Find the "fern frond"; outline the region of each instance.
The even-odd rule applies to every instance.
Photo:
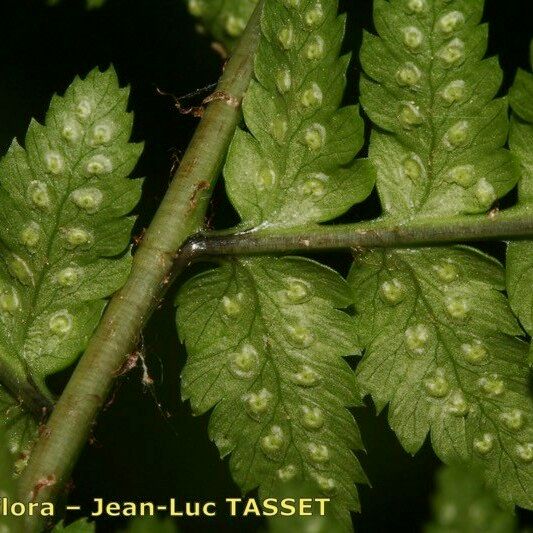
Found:
[[[506,99],[494,99],[503,78],[496,58],[483,59],[487,45],[487,25],[478,25],[483,9],[483,0],[456,0],[452,2],[433,0],[375,0],[374,18],[379,37],[365,33],[361,54],[361,59],[366,76],[361,79],[361,103],[372,120],[380,129],[373,130],[370,155],[378,170],[378,189],[385,213],[396,216],[426,215],[433,216],[485,212],[497,199],[511,190],[516,183],[515,170],[509,153],[501,147],[506,143],[508,128]]]
[[[510,94],[510,100],[513,111],[510,136],[510,149],[516,156],[521,166],[521,178],[519,184],[519,207],[528,210],[533,218],[533,74],[520,70]],[[533,280],[533,241],[526,242],[514,242],[509,244],[507,256],[507,289],[512,307],[529,335],[533,334]],[[531,48],[531,64],[533,67],[533,42]],[[533,364],[533,348],[530,353],[530,363]]]
[[[487,480],[496,487],[502,499],[527,507],[532,506],[533,410],[528,388],[527,345],[513,336],[522,332],[502,292],[505,286],[504,270],[497,262],[472,249],[457,247],[446,249],[411,250],[392,252],[369,252],[354,264],[348,281],[354,286],[359,330],[366,353],[357,370],[359,385],[371,394],[379,411],[389,404],[389,422],[405,449],[413,454],[419,450],[430,431],[431,442],[438,456],[445,462],[470,461],[485,470]]]
[[[250,228],[261,225],[289,227],[330,220],[340,215],[369,195],[374,185],[373,171],[366,160],[353,160],[363,144],[363,124],[357,105],[339,108],[346,83],[345,77],[350,56],[339,57],[346,17],[337,15],[337,1],[278,1],[266,2],[263,20],[263,37],[260,42],[255,65],[255,76],[244,98],[243,109],[248,132],[238,130],[229,151],[224,173],[227,193],[242,219],[241,227]]]
[[[128,180],[142,150],[141,144],[129,144],[133,116],[126,112],[128,89],[120,89],[115,72],[111,69],[103,73],[95,69],[83,80],[76,78],[63,97],[53,96],[44,127],[33,120],[29,126],[24,149],[15,140],[0,163],[0,196],[2,207],[0,216],[0,357],[6,358],[43,391],[46,377],[69,366],[84,348],[103,311],[107,298],[123,284],[129,272],[132,257],[127,252],[134,218],[128,215],[139,200],[141,180]],[[0,417],[11,417],[14,411],[2,409]]]
[[[346,524],[349,519],[346,509],[358,509],[354,481],[365,482],[365,477],[351,449],[361,449],[361,441],[353,418],[345,408],[359,403],[354,374],[342,357],[358,350],[351,317],[339,310],[351,305],[351,296],[346,282],[336,273],[305,258],[240,258],[195,277],[182,288],[178,301],[178,325],[181,339],[186,343],[189,358],[182,376],[182,396],[190,400],[194,413],[201,414],[214,407],[208,431],[223,457],[231,453],[230,467],[235,479],[244,492],[258,487],[263,497],[275,495],[283,483],[294,478],[308,480],[333,499],[335,512]]]
[[[242,34],[254,9],[257,4],[257,0],[187,0],[188,9],[190,13],[200,21],[200,29],[209,33],[215,40],[224,45],[226,49],[231,50],[238,39]]]
[[[183,393],[198,414],[215,407],[210,424],[210,434],[223,456],[232,452],[230,466],[234,477],[244,492],[259,486],[261,495],[275,494],[279,485],[294,477],[310,481],[317,493],[332,495],[331,511],[347,530],[350,526],[349,510],[359,509],[354,482],[365,482],[365,477],[352,451],[362,447],[356,424],[345,408],[359,402],[354,374],[342,358],[358,350],[351,316],[339,310],[351,305],[351,294],[343,279],[325,267],[301,258],[238,258],[194,279],[182,289],[178,302],[178,326],[190,356],[183,374]],[[242,102],[247,132],[239,128],[232,143],[224,170],[227,192],[242,220],[240,228],[301,226],[333,219],[367,196],[373,187],[374,174],[368,161],[353,161],[363,142],[363,124],[355,105],[339,109],[349,57],[339,57],[346,18],[338,16],[336,0],[273,0],[265,3],[262,21],[262,35],[255,63],[255,76]]]
[[[487,533],[516,533],[518,530],[516,517],[511,513],[501,508],[495,495],[484,486],[483,478],[477,470],[462,466],[445,466],[438,472],[437,483],[437,492],[433,499],[433,521],[424,528],[426,533],[480,532]]]
[[[478,465],[503,500],[529,508],[533,507],[533,407],[528,388],[527,345],[514,337],[522,332],[503,293],[506,278],[502,266],[472,248],[457,247],[365,253],[355,262],[349,280],[355,291],[358,326],[366,352],[357,372],[359,384],[373,396],[379,410],[389,404],[389,422],[407,451],[415,453],[429,434],[437,455],[446,462],[467,461]],[[370,157],[378,169],[377,184],[386,216],[402,219],[484,212],[517,182],[511,155],[502,148],[507,136],[506,101],[493,99],[502,78],[495,60],[482,60],[486,47],[486,26],[478,26],[484,3],[480,0],[457,0],[449,3],[438,0],[375,0],[375,20],[380,37],[366,35],[361,57],[367,76],[362,82],[362,100],[366,110],[378,127],[371,136]]]

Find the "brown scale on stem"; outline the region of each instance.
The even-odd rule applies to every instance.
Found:
[[[52,474],[44,478],[41,478],[34,486],[32,491],[30,495],[30,501],[34,501],[40,492],[45,488],[54,486],[56,482],[56,476]]]
[[[198,203],[198,198],[199,194],[203,191],[209,190],[211,188],[211,184],[207,181],[203,180],[198,183],[195,188],[192,194],[189,202],[190,208],[190,210],[194,210],[196,207]]]
[[[136,367],[140,356],[140,350],[135,350],[128,355],[123,363],[119,369],[114,373],[115,377],[119,377],[124,375],[128,373]]]

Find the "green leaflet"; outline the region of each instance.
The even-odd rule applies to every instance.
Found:
[[[366,353],[357,370],[359,384],[371,394],[379,411],[389,402],[389,423],[406,450],[414,454],[421,447],[429,431],[435,452],[444,462],[469,461],[484,469],[487,480],[494,485],[501,499],[527,507],[533,505],[533,407],[528,392],[528,370],[525,343],[513,337],[522,333],[502,292],[505,285],[504,269],[495,261],[473,249],[457,247],[391,252],[369,252],[356,261],[348,279],[355,291],[358,327]]]
[[[452,467],[448,466],[442,467],[438,473],[437,484],[437,492],[433,500],[433,521],[425,527],[425,533],[516,533],[518,529],[515,516],[507,511],[501,509],[494,494],[485,487],[482,477],[479,472],[464,465]]]
[[[129,144],[133,116],[126,112],[128,89],[120,89],[115,72],[111,69],[103,73],[95,69],[83,80],[76,78],[63,97],[53,96],[44,127],[33,120],[29,126],[23,149],[15,140],[0,163],[0,256],[0,357],[5,358],[24,376],[28,376],[43,391],[45,377],[70,365],[84,348],[101,315],[107,298],[123,284],[129,272],[131,259],[127,250],[134,218],[126,215],[135,207],[140,195],[141,180],[128,180],[142,150],[142,144]],[[14,411],[2,409],[2,418],[11,417]]]
[[[263,36],[260,43],[255,64],[255,76],[244,98],[243,109],[248,132],[238,129],[229,151],[225,171],[227,193],[242,219],[242,227],[249,228],[261,225],[289,227],[330,220],[340,215],[369,195],[374,183],[373,171],[367,161],[353,159],[363,144],[363,124],[357,106],[339,107],[345,86],[345,76],[349,56],[339,57],[346,17],[337,15],[337,2],[333,0],[319,2],[315,0],[276,0],[266,3],[262,23]]]
[[[364,253],[355,263],[348,280],[355,291],[358,326],[366,352],[357,372],[359,384],[371,394],[380,410],[389,402],[389,422],[405,448],[413,454],[420,448],[429,432],[436,454],[446,462],[466,460],[477,465],[503,501],[533,508],[533,408],[528,388],[527,345],[514,337],[522,332],[504,295],[505,275],[502,266],[473,249],[457,247],[446,248]],[[500,147],[505,143],[507,124],[505,101],[492,99],[499,87],[501,75],[495,60],[482,60],[486,46],[486,26],[476,26],[482,14],[483,1],[399,0],[391,1],[375,0],[375,21],[381,37],[366,35],[361,57],[367,76],[362,82],[362,99],[366,111],[381,129],[373,131],[369,156],[378,169],[377,183],[385,213],[400,219],[484,212],[516,183],[510,154]]]
[[[232,49],[236,41],[242,34],[257,3],[257,0],[187,0],[189,12],[200,20],[200,30],[209,32],[215,39],[221,43],[228,49]]]
[[[190,399],[194,412],[203,413],[215,406],[209,431],[223,457],[233,451],[230,462],[232,474],[244,492],[259,486],[262,496],[277,494],[284,482],[294,477],[309,481],[316,492],[332,496],[331,510],[346,530],[351,526],[349,511],[359,508],[354,482],[365,482],[365,477],[352,451],[363,447],[354,420],[345,408],[360,401],[353,373],[341,357],[355,353],[358,345],[352,318],[341,310],[352,303],[350,291],[341,277],[325,267],[302,258],[253,257],[236,259],[193,279],[182,289],[178,299],[178,328],[190,356],[183,374],[183,396]],[[363,124],[356,105],[339,109],[349,57],[339,57],[346,18],[338,16],[336,0],[273,0],[265,3],[262,21],[262,35],[255,63],[255,77],[242,102],[247,130],[238,129],[230,148],[224,171],[227,193],[242,219],[240,229],[298,226],[332,220],[369,195],[374,182],[373,169],[367,161],[353,161],[363,142]]]
[[[533,217],[533,74],[520,70],[510,94],[510,98],[513,114],[511,125],[510,140],[511,151],[515,154],[521,166],[521,179],[519,183],[519,207],[528,210]],[[520,319],[523,326],[529,334],[533,334],[533,293],[531,289],[533,285],[533,242],[516,242],[509,244],[507,259],[507,284],[510,301],[513,309]],[[533,66],[533,42],[531,52],[531,63]],[[530,353],[530,362],[533,362],[533,349]]]
[[[284,483],[294,478],[308,480],[324,494],[333,498],[330,508],[346,527],[351,523],[347,511],[358,509],[357,495],[353,482],[365,482],[365,477],[351,449],[362,449],[361,439],[352,416],[344,407],[359,404],[354,374],[342,357],[356,352],[358,344],[351,317],[340,310],[352,304],[351,294],[343,279],[335,272],[310,260],[292,257],[282,258],[263,257],[234,260],[197,276],[184,285],[179,295],[177,321],[181,339],[185,342],[189,356],[182,378],[182,396],[190,400],[194,413],[201,414],[214,407],[208,431],[223,457],[231,453],[230,466],[233,476],[244,492],[259,487],[261,497],[277,495]]]
[[[374,18],[379,37],[366,33],[360,56],[366,76],[361,80],[361,101],[370,118],[381,129],[373,131],[369,155],[378,170],[378,189],[385,213],[401,217],[410,216],[414,210],[421,215],[437,216],[483,212],[515,185],[516,178],[510,154],[501,147],[506,143],[508,127],[507,106],[505,99],[492,100],[501,85],[502,75],[496,58],[482,60],[487,46],[487,25],[478,26],[483,11],[483,0],[455,0],[451,2],[440,0],[375,0]]]

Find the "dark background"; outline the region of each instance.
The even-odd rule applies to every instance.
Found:
[[[221,71],[221,59],[210,49],[209,41],[197,34],[182,0],[110,0],[102,10],[86,12],[82,1],[65,0],[62,6],[46,7],[43,0],[0,0],[0,154],[4,154],[13,136],[23,140],[31,116],[41,121],[53,92],[63,92],[76,74],[84,75],[95,66],[106,67],[113,62],[122,83],[132,85],[131,106],[136,115],[134,140],[146,140],[146,148],[136,174],[147,177],[136,232],[140,232],[149,222],[168,184],[172,160],[183,152],[198,119],[178,114],[171,98],[158,95],[156,88],[180,96],[215,82]],[[141,371],[134,370],[117,385],[113,400],[102,415],[91,446],[84,453],[75,472],[71,501],[88,507],[95,496],[120,501],[149,500],[164,503],[171,497],[192,501],[222,500],[240,494],[206,432],[207,417],[193,418],[188,405],[180,402],[178,377],[185,358],[174,329],[171,296],[157,313],[143,336],[146,359],[156,383],[153,390],[143,389]],[[438,463],[427,444],[413,459],[401,450],[383,415],[377,418],[372,407],[355,411],[369,453],[359,456],[374,488],[360,487],[363,514],[355,517],[356,530],[370,532],[419,531],[430,516],[430,496]],[[528,67],[529,40],[533,37],[529,0],[487,0],[486,17],[491,23],[489,54],[499,54],[505,73],[505,91],[511,84],[517,67]],[[359,50],[362,28],[372,29],[370,0],[340,1],[349,16],[347,49]],[[233,519],[220,513],[214,520],[193,519],[179,521],[182,531],[257,531],[260,520]],[[229,225],[236,219],[219,186],[212,207],[217,209],[217,225]],[[358,66],[356,57],[350,69],[349,102],[357,98]],[[322,257],[345,273],[349,264],[349,256]],[[98,523],[104,532],[123,525],[118,520]],[[367,203],[365,216],[375,215],[372,203]],[[502,247],[495,245],[490,251],[501,256]],[[66,373],[55,380],[56,388],[67,377]]]

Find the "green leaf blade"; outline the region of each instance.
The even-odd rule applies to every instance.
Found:
[[[379,409],[389,404],[389,422],[406,450],[412,453],[419,451],[429,432],[435,452],[445,462],[469,461],[483,470],[487,481],[495,486],[501,499],[529,508],[533,506],[533,426],[533,403],[528,392],[527,345],[513,336],[522,333],[501,291],[504,287],[504,271],[495,261],[472,249],[454,248],[390,252],[370,252],[354,265],[349,280],[355,292],[359,328],[366,351],[357,371],[358,380],[365,392],[371,393]]]
[[[354,482],[365,482],[366,478],[351,450],[363,447],[354,419],[345,408],[359,404],[360,400],[353,373],[342,357],[356,352],[358,343],[351,318],[340,309],[350,305],[351,299],[349,290],[339,275],[314,262],[299,258],[241,258],[194,278],[183,287],[178,299],[178,329],[190,355],[182,376],[182,395],[190,400],[194,412],[200,414],[214,407],[208,431],[223,457],[231,453],[230,465],[233,475],[244,492],[258,487],[263,496],[275,494],[284,481],[294,477],[312,481],[316,490],[332,497],[335,514],[346,525],[350,522],[346,511],[359,509]]]
[[[123,285],[131,267],[131,257],[128,250],[134,218],[128,215],[139,200],[141,181],[128,179],[142,151],[142,145],[129,143],[133,118],[127,111],[128,90],[120,87],[114,69],[103,72],[95,69],[84,80],[76,78],[62,97],[54,95],[43,126],[35,121],[30,122],[23,149],[15,140],[0,163],[0,196],[3,208],[0,218],[0,332],[1,356],[19,362],[30,380],[43,390],[45,377],[69,366],[84,348],[99,320],[108,297]]]
[[[115,263],[105,258],[123,253],[128,244],[134,218],[125,216],[138,200],[140,189],[127,178],[136,163],[142,147],[128,144],[132,123],[131,115],[125,113],[128,92],[119,88],[115,73],[94,71],[83,81],[77,79],[62,98],[55,97],[46,118],[46,127],[32,121],[26,139],[27,152],[14,143],[2,161],[0,169],[6,204],[8,211],[1,232],[6,267],[3,274],[4,286],[14,283],[20,287],[20,322],[27,326],[15,328],[19,338],[10,333],[26,360],[36,361],[41,376],[57,371],[70,363],[81,347],[76,343],[69,349],[61,349],[61,339],[57,338],[49,362],[23,344],[27,334],[38,337],[36,344],[44,345],[50,329],[46,324],[69,303],[75,304],[77,289],[87,285],[86,271],[103,274],[108,283],[96,282],[96,296],[108,296],[122,284],[129,270],[130,260],[124,257]],[[81,304],[79,339],[86,337],[94,327],[93,315],[98,319],[103,305],[85,289],[85,299],[94,303]],[[56,320],[56,337],[62,337],[61,329],[70,329],[75,313],[64,314],[64,321]]]
[[[509,142],[511,151],[516,157],[520,166],[521,176],[519,184],[519,209],[524,209],[533,215],[533,74],[523,71],[519,71],[514,84],[510,92],[510,100],[513,112]],[[507,260],[507,286],[511,305],[530,337],[533,333],[533,297],[530,290],[533,285],[533,242],[513,242],[508,245]],[[533,364],[533,348],[530,354],[530,363]]]
[[[359,384],[372,396],[379,410],[389,404],[389,421],[405,449],[415,454],[429,435],[437,455],[445,462],[467,461],[481,467],[487,483],[494,485],[500,498],[507,503],[532,508],[533,410],[528,388],[527,345],[517,338],[522,332],[503,293],[506,274],[499,264],[474,250],[458,247],[366,253],[355,263],[349,278],[356,294],[357,317],[365,354],[357,370]],[[379,36],[365,35],[361,57],[366,76],[361,80],[362,106],[376,125],[371,137],[369,155],[378,170],[377,187],[386,216],[402,220],[484,213],[516,184],[517,170],[511,154],[504,148],[508,127],[506,99],[495,99],[503,77],[496,59],[483,59],[487,45],[487,26],[479,26],[484,4],[482,0],[447,3],[436,0],[377,0],[375,4],[375,24]]]
[[[363,123],[356,106],[340,107],[346,79],[349,56],[339,56],[344,33],[345,17],[337,15],[337,1],[322,2],[307,1],[298,3],[276,1],[265,4],[262,22],[263,35],[255,62],[255,76],[244,98],[243,109],[248,132],[238,131],[230,149],[224,173],[228,195],[242,219],[241,225],[247,229],[262,225],[287,227],[327,221],[339,216],[369,195],[374,183],[374,173],[368,164],[353,162],[363,143]]]
[[[261,495],[274,495],[283,480],[298,476],[310,482],[317,493],[330,494],[334,500],[334,513],[346,529],[350,527],[349,511],[359,509],[355,483],[367,480],[351,450],[362,448],[359,432],[346,407],[360,403],[353,371],[342,358],[356,351],[358,344],[351,317],[342,310],[353,303],[345,281],[327,268],[300,258],[240,258],[196,277],[183,288],[178,303],[178,326],[181,340],[185,342],[189,358],[182,377],[182,392],[198,415],[214,408],[208,431],[223,457],[230,454],[231,473],[244,492],[258,487]],[[254,65],[254,77],[242,103],[246,128],[237,130],[227,156],[224,173],[227,194],[241,219],[239,229],[299,227],[329,221],[344,213],[369,195],[375,182],[375,171],[368,160],[354,160],[363,143],[363,123],[357,106],[340,107],[346,82],[346,71],[351,57],[340,55],[346,17],[337,15],[337,0],[274,1],[265,3],[262,15],[262,34]],[[261,373],[239,381],[228,362],[232,357],[261,362]],[[254,416],[253,410],[268,403],[263,417]],[[224,307],[229,315],[236,309],[236,318],[224,317]],[[279,445],[279,453],[271,453]]]
[[[388,214],[401,217],[409,216],[414,209],[419,215],[440,216],[485,212],[500,197],[506,194],[516,183],[515,169],[509,154],[504,148],[508,125],[506,100],[493,100],[501,84],[502,74],[495,60],[482,60],[487,47],[487,26],[478,26],[484,1],[463,1],[448,5],[433,0],[419,3],[400,0],[375,2],[375,22],[379,38],[366,33],[360,58],[366,75],[361,81],[361,101],[366,112],[380,129],[373,132],[370,149],[370,158],[379,170],[377,181],[382,204]]]

